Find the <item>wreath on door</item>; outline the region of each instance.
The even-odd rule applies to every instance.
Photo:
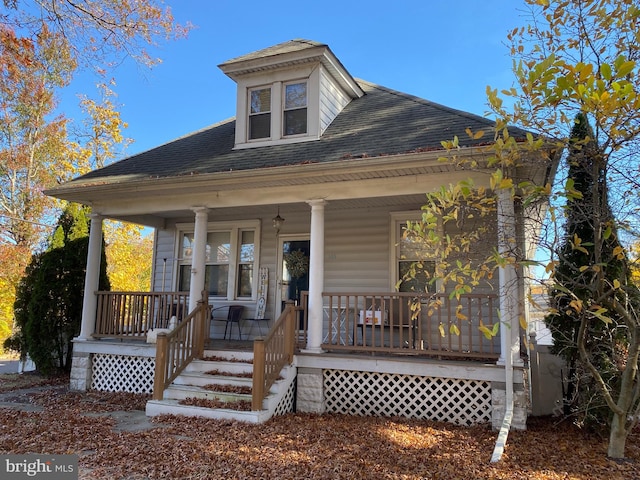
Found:
[[[303,253],[302,250],[295,250],[295,251],[285,254],[284,259],[289,273],[292,278],[297,279],[303,276],[308,272],[309,266],[309,260],[308,256]]]

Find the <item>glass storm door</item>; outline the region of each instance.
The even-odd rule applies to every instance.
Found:
[[[301,297],[301,292],[308,291],[309,283],[309,270],[308,272],[310,249],[310,243],[309,236],[293,236],[281,235],[279,239],[278,261],[277,308],[278,308],[277,317],[284,309],[284,305],[286,301],[293,300],[299,306]]]

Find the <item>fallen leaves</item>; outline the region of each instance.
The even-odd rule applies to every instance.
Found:
[[[244,386],[233,385],[213,384],[209,384],[202,387],[204,389],[216,392],[238,394],[243,394],[250,395],[252,392],[252,387]]]
[[[242,411],[251,411],[251,402],[242,400],[236,401],[224,401],[217,398],[215,399],[209,399],[193,397],[189,397],[179,402],[182,405],[188,405],[207,408],[221,408]]]
[[[12,374],[4,374],[0,375],[0,393],[2,393],[24,388],[51,385],[69,385],[69,379],[68,375],[49,377],[40,376],[40,375],[34,372],[26,372],[21,374],[16,373]]]
[[[101,479],[261,479],[382,479],[416,480],[421,479],[612,480],[640,478],[640,434],[631,435],[628,445],[629,462],[617,463],[606,458],[606,442],[566,423],[557,423],[552,419],[530,419],[527,432],[511,432],[503,459],[498,465],[489,462],[497,434],[486,425],[467,428],[441,423],[390,418],[368,418],[332,415],[291,414],[275,418],[260,426],[238,422],[167,416],[153,419],[150,427],[135,432],[116,429],[116,412],[125,410],[142,417],[146,395],[66,392],[57,388],[31,397],[44,410],[37,412],[26,412],[0,407],[0,453],[74,453],[80,456],[80,478],[88,480]]]

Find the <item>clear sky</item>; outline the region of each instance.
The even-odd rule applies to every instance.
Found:
[[[486,85],[503,89],[512,85],[511,63],[505,43],[507,33],[515,27],[526,23],[523,1],[517,0],[370,0],[366,2],[330,0],[297,4],[248,0],[166,0],[179,23],[190,21],[196,26],[187,39],[171,42],[155,52],[164,62],[149,72],[126,61],[114,71],[122,117],[129,125],[124,136],[135,140],[126,153],[130,155],[157,146],[235,115],[235,83],[220,71],[217,65],[229,59],[295,38],[304,38],[327,44],[353,76],[455,108],[482,115],[486,110]],[[65,95],[60,108],[69,118],[75,115],[76,95],[80,93],[94,94],[92,80],[85,77],[75,82]]]

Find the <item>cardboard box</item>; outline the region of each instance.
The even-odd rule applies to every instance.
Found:
[[[383,319],[383,312],[378,310],[379,311],[365,310],[360,310],[359,324],[364,325],[382,325]],[[387,325],[387,316],[385,311],[384,320],[384,324]]]

